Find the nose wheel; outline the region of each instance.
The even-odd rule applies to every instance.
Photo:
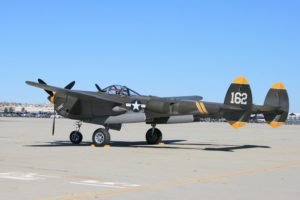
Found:
[[[71,131],[70,137],[70,141],[74,144],[80,144],[81,143],[83,138],[82,134],[78,131],[73,131],[72,133]]]
[[[70,137],[70,141],[74,144],[80,144],[82,142],[83,138],[83,136],[81,132],[80,133],[80,129],[82,125],[82,121],[77,121],[77,123],[76,121],[74,125],[76,128],[76,130],[71,132]]]
[[[147,131],[146,136],[146,140],[148,144],[153,145],[158,144],[162,142],[162,135],[161,131],[153,126],[152,128]]]

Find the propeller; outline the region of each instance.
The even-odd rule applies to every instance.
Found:
[[[101,87],[97,84],[95,84],[96,87],[99,92],[105,92],[105,91],[101,89]]]
[[[71,90],[74,86],[76,82],[74,81],[70,83],[64,88],[67,89]]]
[[[54,108],[54,115],[53,119],[52,132],[53,137],[55,135],[55,131],[56,119],[56,114],[55,105]],[[65,89],[71,90],[74,86],[76,82],[74,81],[73,81],[70,83],[66,86],[65,85]]]
[[[55,129],[56,119],[56,115],[55,104],[54,106],[53,109],[54,107],[53,113],[54,113],[53,117],[52,132],[53,137],[55,134]],[[49,94],[48,100],[54,104],[54,93],[52,91],[46,90],[44,91],[48,94]],[[71,90],[74,86],[75,85],[75,81],[74,81],[70,83],[66,86],[65,85],[65,89]],[[38,79],[38,82],[41,84],[47,85],[46,82],[41,79]]]
[[[41,79],[38,79],[38,81],[40,84],[47,85],[46,82]],[[52,91],[45,90],[45,92],[49,94],[51,98],[53,95],[54,95]]]

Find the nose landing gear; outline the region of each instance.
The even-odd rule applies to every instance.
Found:
[[[73,131],[72,133],[71,131],[70,137],[70,141],[74,144],[80,144],[82,142],[83,138],[82,134],[78,131]]]
[[[83,122],[79,121],[75,123],[76,129],[76,130],[71,132],[70,137],[70,141],[74,144],[80,144],[82,142],[83,138],[82,133],[80,131],[81,125],[82,127],[82,123]]]

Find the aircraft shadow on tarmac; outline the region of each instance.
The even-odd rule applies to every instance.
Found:
[[[219,144],[197,143],[187,143],[186,140],[166,140],[162,142],[164,143],[163,144],[157,145],[149,145],[144,141],[112,141],[111,144],[112,147],[121,148],[142,148],[165,149],[177,149],[194,150],[215,151],[230,152],[234,152],[238,150],[250,149],[259,148],[271,148],[270,146],[250,145],[229,145]],[[76,146],[81,147],[91,146],[92,144],[88,142],[83,142],[79,145],[75,145],[71,143],[68,141],[54,141],[54,142],[32,145],[25,145],[28,147],[72,147]]]

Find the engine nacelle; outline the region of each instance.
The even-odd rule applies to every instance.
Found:
[[[161,114],[189,114],[193,113],[194,110],[195,112],[195,102],[191,101],[184,101],[175,103],[165,102],[154,100],[150,100],[147,105],[147,108],[149,111]]]
[[[170,104],[167,102],[160,101],[156,100],[150,100],[147,104],[147,110],[151,112],[157,113],[164,114],[170,113]]]

